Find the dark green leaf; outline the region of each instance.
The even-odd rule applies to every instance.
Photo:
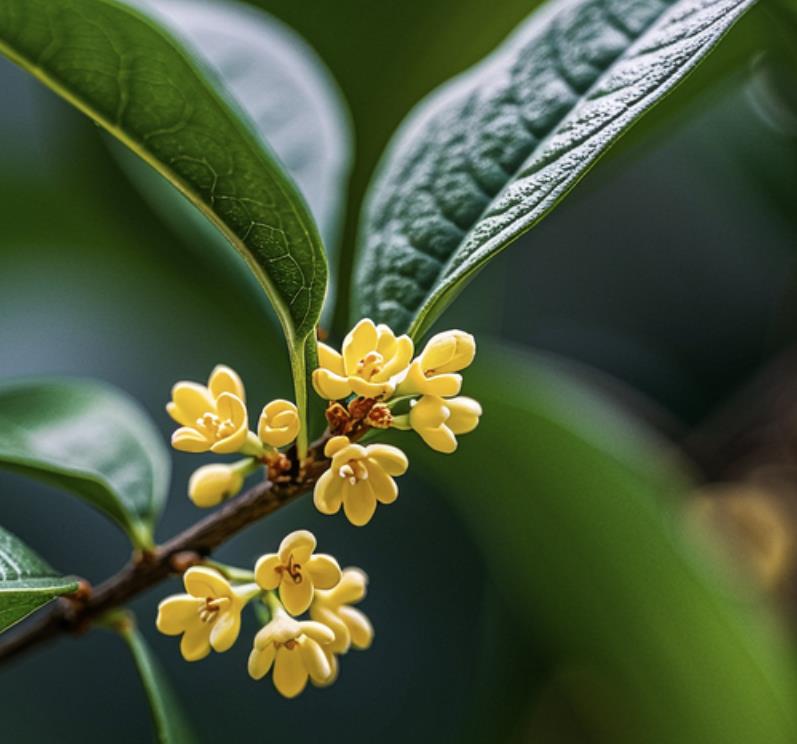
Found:
[[[246,261],[265,289],[280,319],[293,352],[297,354],[318,320],[326,288],[326,261],[317,228],[297,188],[245,116],[219,90],[184,46],[138,11],[112,0],[5,0],[0,7],[0,50],[114,135],[168,179],[223,233]]]
[[[64,577],[57,573],[15,536],[0,527],[0,632],[5,630],[57,596],[74,592],[78,587],[77,581],[70,577]]]
[[[145,640],[136,627],[134,619],[130,613],[119,612],[105,624],[114,628],[126,642],[132,654],[149,702],[158,744],[188,744],[197,740],[170,684],[157,661],[153,656]]]
[[[137,4],[186,41],[194,54],[218,76],[219,83],[250,117],[259,135],[269,143],[307,200],[329,252],[337,245],[351,156],[350,122],[344,101],[331,75],[315,53],[300,36],[276,19],[260,10],[240,3],[212,0],[137,0]],[[209,242],[222,237],[201,216],[164,184],[137,158],[128,156],[121,161],[145,196],[160,213],[191,241],[206,249]]]
[[[10,382],[0,386],[0,465],[48,481],[75,493],[116,521],[139,547],[151,546],[154,524],[164,504],[168,489],[170,461],[160,434],[139,407],[123,393],[98,382],[65,379]]]
[[[754,0],[638,0],[555,0],[533,16],[493,55],[422,102],[391,145],[371,190],[362,226],[355,313],[388,323],[396,330],[421,336],[482,266],[551,211],[605,151],[653,105],[665,95],[703,59]]]
[[[788,744],[797,740],[797,722],[792,702],[797,692],[792,651],[785,647],[763,605],[730,590],[681,532],[678,509],[689,482],[670,459],[670,450],[650,431],[577,381],[571,368],[528,355],[481,348],[478,364],[465,377],[465,392],[479,399],[485,411],[477,431],[461,438],[459,451],[449,458],[421,448],[410,458],[443,484],[454,505],[466,517],[492,571],[495,584],[525,621],[502,632],[526,635],[561,668],[582,670],[595,680],[595,695],[611,704],[599,714],[614,734],[607,741],[654,744],[693,742]],[[583,708],[592,708],[594,700],[582,699]]]

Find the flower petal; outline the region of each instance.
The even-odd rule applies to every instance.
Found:
[[[431,395],[441,397],[449,397],[458,395],[462,386],[462,376],[455,373],[445,373],[434,375],[424,380],[419,387],[421,392],[427,395]]]
[[[326,400],[340,400],[349,396],[352,391],[351,387],[347,378],[336,374],[320,367],[312,372],[312,381],[314,388],[319,396]]]
[[[345,482],[335,473],[331,469],[324,472],[315,485],[313,501],[315,506],[322,514],[331,515],[339,511],[341,506]]]
[[[193,619],[197,618],[203,601],[188,594],[181,594],[168,597],[159,603],[156,624],[157,629],[162,633],[168,635],[177,635],[183,633]]]
[[[308,674],[304,661],[298,647],[291,649],[281,646],[277,651],[274,664],[273,679],[275,688],[286,698],[293,698],[302,692],[307,684]]]
[[[315,588],[322,589],[330,589],[336,585],[340,580],[341,576],[341,570],[339,565],[335,558],[326,554],[315,554],[306,563],[304,567],[305,571],[309,573]]]
[[[248,426],[248,417],[245,405],[239,397],[230,393],[225,392],[220,395],[216,402],[217,413],[220,419],[230,421],[238,428]]]
[[[352,645],[358,649],[365,649],[369,647],[373,640],[374,632],[373,627],[368,618],[362,612],[355,608],[347,606],[341,606],[338,611],[338,615],[348,628],[350,633]]]
[[[167,405],[167,412],[179,423],[186,426],[192,425],[207,412],[215,411],[214,400],[209,391],[205,386],[192,382],[183,381],[175,384],[172,389],[172,404]]]
[[[473,431],[478,425],[480,416],[482,415],[482,407],[476,400],[463,396],[461,396],[447,401],[447,407],[449,408],[451,415],[447,423],[448,427],[456,434],[464,434]]]
[[[346,568],[343,572],[340,583],[330,592],[332,599],[337,605],[344,604],[352,604],[360,601],[365,597],[368,579],[364,571],[358,568]]]
[[[301,632],[308,637],[313,639],[319,643],[325,645],[333,642],[334,638],[334,632],[328,627],[320,622],[310,621],[301,621],[299,624],[301,628]]]
[[[458,443],[455,436],[451,430],[446,424],[436,428],[421,428],[417,429],[417,433],[421,436],[426,444],[431,448],[436,451],[447,454],[451,454],[457,449]]]
[[[341,377],[345,377],[345,373],[342,355],[331,347],[323,343],[318,343],[317,347],[318,351],[318,358],[319,366]]]
[[[335,653],[343,654],[347,652],[351,643],[351,635],[347,625],[338,616],[334,611],[327,607],[315,603],[311,606],[310,615],[313,620],[326,626],[334,633],[334,638],[332,642],[328,644],[329,649]]]
[[[336,436],[329,439],[326,444],[324,450],[324,454],[328,457],[332,457],[350,444],[349,438],[345,436]]]
[[[370,352],[375,350],[378,342],[378,332],[372,320],[365,318],[358,322],[352,330],[348,333],[343,342],[342,349],[345,370],[347,375],[355,374],[360,361]]]
[[[354,526],[364,526],[371,520],[376,509],[377,501],[371,486],[367,480],[362,480],[353,485],[347,484],[344,490],[343,501],[344,514]]]
[[[210,375],[208,387],[210,392],[214,399],[218,399],[223,393],[229,393],[237,397],[242,401],[245,401],[245,393],[244,386],[238,374],[232,369],[225,365],[217,365]]]
[[[386,504],[394,502],[398,495],[398,488],[393,478],[374,460],[368,459],[366,465],[369,476],[369,481],[377,500],[381,503]]]
[[[247,440],[248,430],[245,423],[231,435],[214,443],[210,448],[213,453],[220,454],[232,454],[240,452]]]
[[[403,372],[407,369],[411,361],[414,350],[414,344],[408,335],[402,335],[396,341],[392,356],[384,366],[381,371],[378,379],[389,379]]]
[[[282,573],[276,569],[283,565],[278,554],[268,554],[260,557],[255,565],[254,573],[256,582],[263,590],[272,590],[278,587],[282,579]]]
[[[305,637],[299,641],[299,650],[301,654],[304,665],[313,681],[321,683],[325,682],[331,675],[332,671],[326,656],[317,642],[311,638]]]
[[[183,657],[187,661],[197,661],[206,657],[210,652],[210,647],[209,638],[210,628],[206,623],[202,623],[197,616],[196,623],[192,624],[183,635],[180,644],[180,651]]]
[[[248,672],[253,679],[258,680],[265,676],[270,669],[274,661],[276,653],[276,649],[273,644],[269,644],[261,649],[253,648],[249,656],[248,663]]]
[[[307,530],[297,530],[288,534],[281,542],[278,553],[281,560],[284,565],[288,565],[290,559],[303,565],[309,560],[315,549],[317,543],[313,534]]]
[[[199,453],[208,451],[212,443],[209,439],[197,430],[191,427],[185,426],[177,429],[172,435],[171,440],[172,447],[180,451],[192,453]]]
[[[186,590],[190,595],[200,598],[229,598],[232,594],[232,589],[228,581],[216,570],[203,566],[192,566],[185,573],[183,579]]]
[[[409,464],[406,455],[398,448],[390,445],[382,444],[375,444],[367,446],[367,456],[378,464],[390,475],[395,476],[399,476],[405,473]]]
[[[355,394],[368,398],[386,398],[392,396],[395,390],[395,386],[390,380],[380,381],[367,381],[359,377],[352,376],[348,378],[351,389]]]
[[[225,612],[221,612],[211,628],[209,640],[212,647],[215,651],[221,653],[230,649],[237,639],[240,631],[241,623],[240,611],[235,610]]]
[[[314,588],[312,580],[307,576],[303,576],[300,581],[296,582],[289,576],[285,576],[279,587],[279,591],[280,599],[285,608],[291,615],[296,616],[300,615],[308,609],[312,601],[314,592]]]

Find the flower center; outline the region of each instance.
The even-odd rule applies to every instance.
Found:
[[[216,439],[222,439],[234,433],[236,429],[235,425],[230,418],[222,420],[219,416],[211,412],[207,412],[200,418],[196,422],[197,427]]]
[[[359,481],[364,480],[368,478],[368,472],[366,466],[362,461],[355,459],[351,459],[339,468],[338,475],[342,478],[348,481],[351,485],[355,485]]]
[[[359,361],[356,371],[356,375],[364,379],[369,380],[381,372],[384,361],[383,355],[375,351],[371,351]]]
[[[287,574],[295,584],[299,584],[302,582],[303,578],[301,571],[301,564],[293,562],[293,555],[291,554],[287,565],[282,565],[277,567],[277,571],[281,574]]]
[[[281,643],[276,641],[274,644],[276,649],[281,646],[285,646],[288,650],[292,650],[298,646],[298,639],[290,639]]]
[[[199,612],[200,620],[204,623],[213,623],[217,617],[219,610],[221,609],[219,600],[208,597]]]

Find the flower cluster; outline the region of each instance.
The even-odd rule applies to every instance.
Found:
[[[285,697],[292,698],[302,692],[310,679],[317,686],[329,685],[338,675],[338,658],[353,648],[364,649],[369,647],[373,638],[373,629],[367,617],[351,605],[359,602],[365,597],[367,578],[361,570],[353,568],[342,570],[332,556],[315,553],[316,539],[310,532],[302,530],[287,535],[276,553],[262,556],[251,572],[218,564],[192,566],[183,576],[186,593],[171,596],[160,602],[156,625],[166,635],[181,635],[180,652],[188,662],[205,658],[212,650],[223,653],[232,647],[240,634],[242,610],[252,602],[262,626],[255,636],[248,663],[249,674],[258,681],[271,670],[274,686]],[[296,620],[298,616],[309,611],[310,620]]]
[[[212,371],[207,386],[187,381],[178,382],[172,389],[172,399],[166,407],[167,412],[181,426],[172,434],[172,446],[177,450],[194,453],[211,452],[217,454],[242,454],[248,457],[232,464],[216,463],[200,467],[191,477],[188,490],[190,498],[196,506],[205,508],[214,506],[239,492],[247,475],[257,470],[261,464],[267,466],[271,480],[279,479],[281,472],[289,470],[291,463],[279,449],[290,445],[298,435],[301,423],[295,403],[281,399],[273,400],[263,408],[258,421],[257,433],[250,431],[244,386],[238,374],[227,366],[219,365]]]
[[[334,514],[342,508],[351,523],[358,526],[366,525],[374,514],[377,503],[388,504],[396,500],[398,492],[394,477],[407,472],[408,460],[399,448],[385,444],[362,445],[356,441],[377,429],[415,430],[429,447],[444,453],[453,453],[457,447],[457,436],[476,429],[482,410],[477,401],[460,395],[462,380],[460,372],[471,364],[475,356],[475,339],[469,334],[456,330],[439,333],[431,338],[420,355],[413,359],[414,345],[407,335],[397,337],[389,327],[364,318],[346,335],[340,353],[323,343],[319,343],[319,366],[311,376],[316,392],[329,402],[326,415],[332,435],[323,451],[332,463],[315,485],[314,502],[321,513]]]
[[[475,430],[482,412],[479,402],[460,395],[463,381],[460,373],[473,362],[476,350],[473,336],[455,329],[434,335],[417,357],[411,338],[364,318],[346,335],[340,352],[322,343],[318,345],[319,366],[312,373],[313,388],[326,402],[327,431],[322,448],[316,445],[300,463],[295,450],[279,451],[293,443],[304,424],[294,403],[275,399],[262,409],[256,433],[250,430],[244,387],[238,375],[227,366],[215,367],[206,385],[181,381],[174,386],[167,412],[180,425],[171,438],[178,451],[242,455],[244,460],[202,466],[189,478],[189,496],[196,506],[211,507],[239,492],[247,476],[264,465],[269,481],[301,488],[314,482],[314,504],[321,513],[331,515],[342,510],[352,525],[364,526],[372,519],[378,504],[391,504],[399,494],[395,479],[407,471],[409,463],[404,451],[390,444],[366,441],[390,429],[415,431],[431,449],[450,454],[457,449],[457,436]],[[261,624],[248,659],[248,674],[259,680],[270,672],[277,691],[290,699],[303,691],[309,681],[318,686],[329,685],[338,675],[339,657],[352,649],[366,649],[373,640],[373,629],[367,617],[353,606],[365,597],[367,578],[358,568],[341,569],[332,556],[315,553],[316,541],[312,533],[301,529],[286,536],[276,553],[260,556],[251,572],[208,561],[188,568],[183,577],[186,593],[165,598],[160,604],[156,625],[166,635],[181,635],[180,650],[185,660],[194,661],[231,648],[240,634],[242,609],[251,604]]]

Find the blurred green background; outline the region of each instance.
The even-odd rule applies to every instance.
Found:
[[[219,559],[244,563],[275,547],[286,531],[305,526],[345,565],[363,565],[372,579],[364,609],[377,628],[374,647],[344,657],[338,683],[288,702],[245,675],[247,642],[194,666],[181,662],[175,641],[154,633],[154,608],[168,588],[153,590],[135,604],[142,626],[190,713],[201,741],[480,741],[786,742],[795,725],[793,646],[795,595],[790,553],[795,511],[795,290],[797,123],[794,32],[779,5],[763,3],[743,19],[720,50],[595,169],[557,211],[487,269],[445,316],[443,326],[469,329],[485,342],[465,391],[486,403],[483,424],[448,462],[411,449],[417,467],[401,481],[401,498],[364,530],[319,515],[307,497],[225,545]],[[146,205],[111,157],[97,128],[4,60],[0,64],[0,378],[56,373],[102,378],[136,396],[168,436],[171,426],[163,407],[175,379],[203,379],[220,360],[241,372],[253,402],[291,394],[285,349],[259,298],[248,286],[241,291],[216,258],[185,244]],[[381,151],[400,120],[423,95],[491,50],[534,5],[511,0],[489,7],[475,0],[408,0],[402,3],[254,1],[299,31],[318,51],[340,84],[355,122],[356,152],[341,274],[346,277],[360,200]],[[149,741],[147,704],[124,644],[97,630],[81,640],[66,638],[0,669],[0,714],[5,742]],[[0,473],[0,521],[62,570],[100,581],[127,560],[127,540],[100,516],[49,487]],[[165,538],[197,517],[183,492],[196,458],[175,453],[172,497],[158,533]],[[682,533],[712,527],[723,547],[714,550]],[[334,331],[345,329],[342,309]]]

